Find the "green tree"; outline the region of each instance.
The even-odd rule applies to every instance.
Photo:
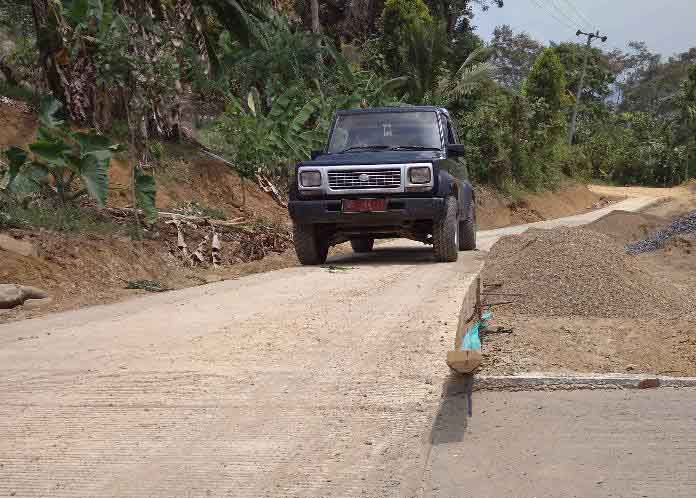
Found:
[[[471,30],[470,22],[473,17],[473,6],[478,5],[483,11],[487,10],[492,6],[503,7],[503,0],[426,0],[432,14],[446,21],[447,32],[450,36],[465,29]]]
[[[680,91],[679,98],[681,125],[680,129],[685,147],[685,155],[684,178],[687,181],[696,171],[696,64],[689,66],[687,79],[682,83]]]
[[[547,48],[538,56],[533,66],[525,85],[525,93],[529,98],[538,100],[542,98],[548,106],[551,112],[557,112],[561,110],[563,104],[566,87],[565,72],[564,68],[556,52],[551,48]]]
[[[696,63],[696,47],[663,61],[660,55],[650,52],[644,43],[631,43],[634,53],[626,57],[627,64],[626,75],[620,86],[623,92],[622,111],[639,111],[664,113],[671,112],[678,112],[674,98],[679,92],[683,81],[687,78],[689,66]]]
[[[519,90],[523,81],[527,78],[536,59],[544,48],[542,44],[523,32],[515,34],[509,24],[495,27],[491,44],[495,50],[492,62],[496,67],[496,79],[501,85],[514,90]]]
[[[239,97],[246,96],[253,86],[261,93],[262,107],[267,111],[271,106],[273,96],[281,93],[291,85],[316,86],[315,82],[324,80],[333,71],[349,79],[347,63],[334,49],[329,40],[320,35],[307,32],[292,26],[286,18],[278,15],[266,21],[256,22],[253,39],[249,41],[249,46],[244,47],[227,32],[222,38],[223,54],[223,64],[226,74]]]
[[[402,63],[402,67],[407,78],[408,99],[411,104],[432,103],[436,95],[438,84],[443,73],[444,65],[448,52],[446,32],[443,24],[434,24],[428,25],[416,24],[409,30],[406,42],[405,53]]]
[[[610,68],[608,57],[599,48],[593,47],[590,51],[584,85],[582,101],[587,102],[593,101],[597,102],[604,101],[613,91],[612,87],[616,79]],[[553,46],[553,50],[558,56],[565,70],[567,89],[571,95],[577,95],[578,87],[580,81],[585,53],[587,49],[584,44],[565,42]]]
[[[488,61],[494,52],[493,47],[480,47],[472,52],[457,70],[452,74],[446,74],[441,77],[439,83],[439,95],[444,103],[450,107],[457,108],[463,104],[465,99],[470,97],[483,86],[491,83],[496,68]]]
[[[381,18],[382,32],[381,36],[382,44],[382,49],[387,66],[394,75],[402,75],[409,69],[406,52],[414,35],[418,37],[428,30],[434,27],[433,20],[426,4],[421,0],[386,0]]]

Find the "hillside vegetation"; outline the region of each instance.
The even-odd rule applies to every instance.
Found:
[[[491,11],[504,7],[501,0],[267,1],[233,0],[145,0],[34,0],[30,2],[9,0],[0,7],[0,93],[14,100],[24,100],[39,114],[39,130],[34,142],[8,148],[0,166],[3,206],[15,205],[39,209],[66,209],[72,206],[103,205],[109,199],[109,181],[115,158],[129,171],[120,185],[135,210],[135,233],[157,217],[157,171],[167,165],[162,156],[173,144],[186,142],[220,155],[241,179],[239,202],[245,207],[248,183],[258,183],[282,200],[291,166],[321,146],[336,109],[382,105],[436,104],[446,106],[455,117],[472,180],[509,191],[554,189],[566,178],[594,178],[616,183],[669,186],[679,184],[696,174],[696,47],[665,60],[641,42],[632,42],[626,51],[605,51],[574,43],[544,44],[505,25],[497,28],[489,45],[476,33],[472,7],[477,4]],[[589,59],[589,70],[581,96],[577,136],[569,143],[569,123],[585,54]]]

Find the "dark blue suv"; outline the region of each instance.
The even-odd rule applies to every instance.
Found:
[[[476,220],[473,189],[463,160],[464,146],[459,144],[449,113],[443,108],[427,106],[362,109],[338,112],[333,121],[326,150],[312,153],[312,159],[297,164],[295,178],[290,194],[289,210],[294,226],[294,242],[298,258],[303,265],[324,264],[330,246],[349,241],[355,252],[370,252],[377,238],[406,238],[433,245],[436,261],[455,262],[459,251],[476,249]]]

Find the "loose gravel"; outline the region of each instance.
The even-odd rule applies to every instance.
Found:
[[[515,300],[514,304],[500,307],[501,312],[541,316],[557,316],[658,319],[690,315],[695,308],[671,282],[657,278],[640,267],[640,263],[626,253],[623,247],[608,236],[588,229],[563,228],[552,230],[531,230],[523,234],[505,237],[493,246],[482,274],[484,284],[500,284],[495,293],[520,294],[519,296],[491,296],[491,301]]]
[[[630,254],[639,254],[654,251],[665,247],[666,242],[676,235],[692,233],[696,233],[696,209],[687,215],[675,220],[664,228],[653,233],[648,237],[642,240],[626,245],[626,251]]]

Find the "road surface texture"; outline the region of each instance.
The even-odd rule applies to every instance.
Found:
[[[456,264],[433,264],[429,248],[401,242],[378,248],[374,254],[332,260],[339,268],[294,268],[0,326],[0,496],[33,497],[223,497],[409,497],[431,492],[441,457],[439,445],[431,446],[433,421],[441,417],[442,392],[449,378],[444,356],[452,345],[463,292],[478,272],[483,259],[480,253],[463,253]],[[525,444],[523,438],[545,426],[528,416],[521,435],[500,423],[500,444]],[[544,224],[551,225],[588,223],[612,208]],[[520,231],[520,227],[480,233],[483,248],[488,248],[499,236]],[[612,209],[636,210],[655,199],[637,198],[615,205]],[[490,433],[479,432],[467,451],[485,450]],[[450,456],[459,473],[471,471],[463,457]],[[670,446],[677,432],[651,442],[656,447]],[[635,469],[637,475],[659,472],[661,467]],[[688,413],[690,405],[684,404],[678,413]],[[459,423],[466,423],[465,412],[460,412]]]
[[[428,498],[458,498],[466,496],[481,498],[602,498],[607,497],[694,498],[696,492],[696,391],[683,389],[631,391],[477,392],[473,400],[473,417],[466,423],[460,416],[467,410],[466,397],[459,394],[453,384],[443,401],[433,428],[433,445],[425,478],[424,496]]]

